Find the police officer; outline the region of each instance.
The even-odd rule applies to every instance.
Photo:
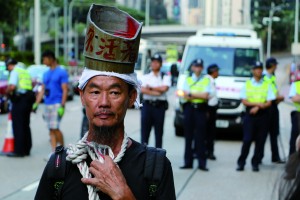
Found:
[[[165,112],[168,108],[168,103],[166,94],[168,90],[171,85],[171,80],[170,76],[162,74],[160,71],[162,64],[162,57],[158,54],[154,54],[151,60],[151,72],[145,75],[141,78],[142,84],[141,91],[143,95],[143,105],[141,109],[141,142],[148,145],[150,133],[153,125],[154,126],[155,138],[155,147],[162,148],[163,129],[165,116]]]
[[[207,110],[207,102],[209,97],[210,89],[210,81],[208,77],[201,75],[203,68],[203,59],[195,59],[191,64],[192,75],[187,77],[184,84],[183,93],[184,102],[183,106],[184,120],[185,149],[184,158],[184,166],[181,167],[181,169],[188,169],[193,168],[193,153],[194,155],[193,146],[198,159],[198,168],[204,171],[208,171],[206,165],[205,144],[207,116],[206,118]]]
[[[270,136],[271,149],[272,153],[272,159],[271,157],[272,162],[277,163],[284,163],[284,162],[280,157],[278,147],[278,136],[280,132],[279,131],[279,112],[278,107],[277,105],[285,99],[282,95],[279,95],[278,88],[276,82],[275,72],[278,63],[276,59],[272,57],[271,57],[266,60],[266,71],[264,74],[264,81],[268,81],[271,85],[273,91],[276,97],[272,102],[272,104],[270,108],[269,123],[268,132]],[[263,158],[263,153],[262,156]]]
[[[218,77],[219,73],[219,68],[217,64],[212,64],[208,66],[207,71],[207,77],[210,79],[211,91],[208,102],[208,119],[207,124],[206,145],[206,154],[208,159],[212,160],[216,160],[216,156],[214,154],[214,143],[216,135],[216,125],[215,127],[216,121],[216,117],[218,105],[218,100],[216,90],[215,79]]]
[[[267,123],[268,118],[269,110],[268,110],[271,105],[271,101],[275,99],[275,96],[271,88],[269,82],[263,80],[262,74],[263,70],[263,66],[262,62],[257,61],[252,68],[252,72],[253,76],[250,80],[247,80],[244,86],[241,91],[241,95],[242,103],[246,106],[246,110],[243,121],[243,142],[240,155],[237,162],[238,166],[236,171],[243,171],[250,148],[252,141],[256,142],[255,143],[255,147],[254,154],[251,161],[252,165],[252,169],[255,173],[259,171],[259,164],[261,156],[263,149],[264,139],[267,133]]]
[[[295,152],[296,152],[295,144],[296,140],[299,135],[300,119],[300,81],[295,81],[297,82],[292,82],[289,93],[289,97],[292,101],[293,102],[296,109],[297,110],[292,111],[291,114],[292,126],[291,131],[290,144],[289,155],[291,155]]]
[[[17,64],[17,61],[11,58],[9,58],[6,62],[7,69],[10,73],[7,90],[6,93],[10,99],[12,103],[11,116],[12,114],[12,123],[14,136],[14,140],[15,144],[13,153],[6,155],[12,157],[21,157],[30,155],[30,151],[32,146],[32,142],[30,126],[30,115],[32,106],[35,100],[35,96],[32,90],[32,83],[31,78],[27,70]]]

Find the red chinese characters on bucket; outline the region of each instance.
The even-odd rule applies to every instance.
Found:
[[[116,61],[129,62],[131,63],[136,61],[136,51],[137,45],[135,45],[136,41],[132,40],[125,40],[101,37],[99,39],[96,35],[95,37],[95,32],[93,27],[90,27],[88,31],[87,36],[86,42],[85,51],[89,53],[94,53],[101,58],[105,59],[106,60]],[[95,44],[93,40],[97,39],[99,43],[98,50],[95,50],[93,44]],[[121,57],[119,58],[116,56],[120,55]]]

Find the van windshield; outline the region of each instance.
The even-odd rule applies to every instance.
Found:
[[[203,59],[204,63],[204,68],[203,73],[206,73],[206,68],[211,64],[216,63],[220,68],[219,75],[226,76],[236,76],[247,77],[251,76],[251,71],[252,65],[258,60],[259,62],[259,49],[234,48],[220,47],[209,47],[189,46],[186,54],[185,63],[183,67],[184,71],[190,71],[190,63],[194,60],[199,58]]]

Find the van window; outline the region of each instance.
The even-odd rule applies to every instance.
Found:
[[[209,47],[189,46],[186,53],[185,64],[182,69],[185,71],[190,71],[190,63],[194,60],[199,58],[203,59],[204,63],[204,68],[203,73],[206,73],[206,69],[208,65],[215,63],[220,67],[219,75],[224,76],[236,76],[247,77],[251,76],[251,68],[255,61],[259,60],[259,49],[232,48],[222,47]]]
[[[138,57],[136,62],[135,65],[135,70],[141,70],[142,62],[142,53],[138,53]]]

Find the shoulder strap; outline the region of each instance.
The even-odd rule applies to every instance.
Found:
[[[49,160],[47,166],[48,164],[48,178],[52,180],[53,180],[54,193],[53,196],[54,199],[57,200],[61,199],[61,193],[64,182],[66,170],[66,149],[62,146],[57,146],[55,150],[55,153],[52,154]]]
[[[48,162],[48,177],[56,180],[63,179],[65,178],[66,164],[66,151],[63,146],[57,146],[55,150],[55,153],[52,154]]]
[[[150,147],[146,147],[146,158],[145,163],[144,178],[148,181],[149,185],[149,195],[150,199],[155,199],[157,190],[157,187],[162,178],[163,174],[164,164],[166,154],[166,150],[159,148]]]

